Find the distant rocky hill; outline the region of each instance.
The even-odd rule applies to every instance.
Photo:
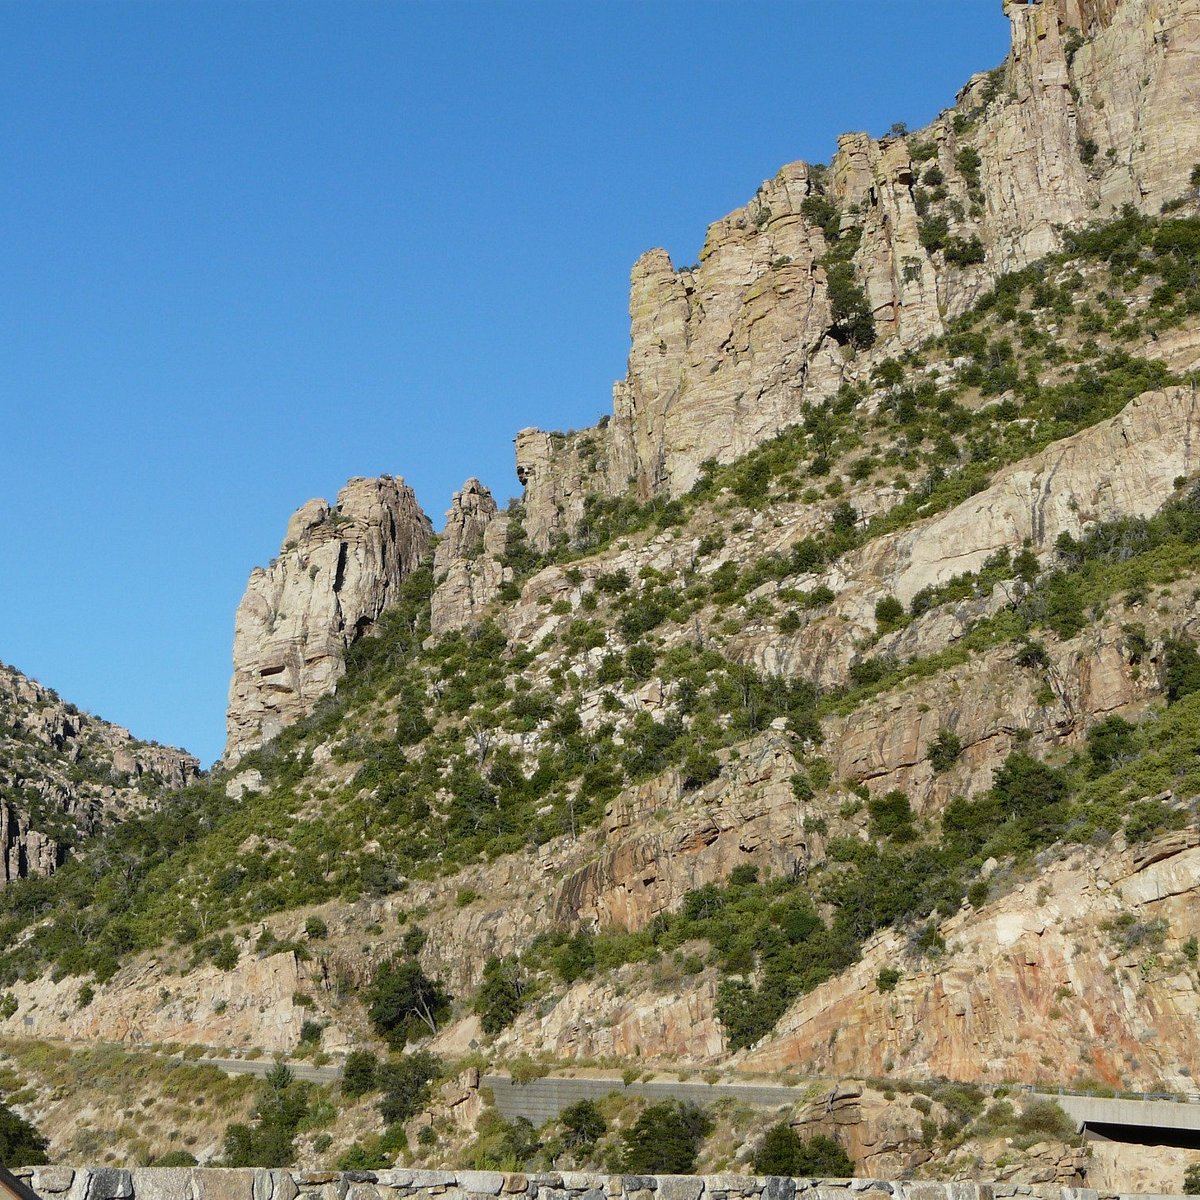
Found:
[[[139,741],[121,728],[98,719],[61,700],[56,693],[0,663],[0,887],[22,878],[51,875],[76,845],[110,823],[155,805],[169,790],[183,787],[199,775],[199,761],[184,752]]]
[[[1015,1112],[1007,1083],[1192,1092],[1200,1052],[1200,652],[1200,124],[1200,0],[1051,0],[1006,6],[1014,37],[1005,65],[975,77],[929,129],[844,137],[831,165],[788,165],[743,208],[712,226],[699,265],[679,270],[654,250],[633,271],[630,364],[609,417],[587,431],[517,435],[522,500],[503,509],[475,478],[454,496],[441,540],[399,479],[352,480],[333,507],[313,500],[293,517],[278,560],[253,574],[237,618],[226,769],[105,834],[101,855],[0,900],[0,1029],[15,1039],[103,1039],[317,1055],[422,1042],[468,1071],[484,1065],[873,1077],[872,1123],[847,1141],[870,1169],[966,1177],[982,1156],[1011,1185],[1103,1174],[1104,1186],[1177,1187],[1148,1157],[1080,1156],[1052,1112]],[[576,1153],[557,1126],[536,1150],[465,1085],[449,1084],[421,1115],[379,1117],[345,1093],[336,1130],[301,1135],[310,1158],[368,1164],[443,1160],[604,1162],[619,1141]],[[762,1130],[726,1112],[703,1150],[714,1170],[745,1161]]]

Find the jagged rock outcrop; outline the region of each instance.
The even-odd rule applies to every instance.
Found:
[[[631,279],[631,346],[627,376],[614,387],[613,417],[571,437],[525,429],[517,440],[518,473],[525,486],[526,527],[533,544],[541,549],[581,528],[585,492],[678,495],[692,486],[705,459],[729,462],[801,417],[804,408],[869,370],[880,355],[916,345],[971,304],[998,273],[1019,269],[1060,247],[1063,229],[1106,216],[1127,203],[1149,213],[1188,191],[1191,167],[1200,160],[1200,124],[1188,118],[1200,102],[1200,0],[1050,0],[1033,4],[1005,2],[1012,27],[1012,51],[1003,69],[975,77],[931,127],[900,139],[846,134],[827,173],[799,162],[785,167],[745,206],[710,227],[699,265],[676,270],[664,250],[651,250],[635,263]],[[829,294],[825,235],[800,211],[805,200],[822,189],[842,209],[842,228],[862,230],[853,266],[874,317],[879,341],[864,354],[837,343]],[[921,235],[922,212],[946,218],[948,234],[963,246],[978,237],[982,261],[925,247]],[[934,166],[941,176],[936,206],[924,177]]]
[[[346,649],[371,630],[405,577],[421,563],[432,541],[432,527],[411,490],[400,477],[383,476],[375,479],[354,478],[340,491],[333,507],[320,498],[309,501],[291,517],[279,557],[267,568],[255,568],[237,612],[224,762],[229,765],[310,711],[319,698],[331,691],[344,673]]]
[[[19,878],[49,875],[64,862],[72,847],[121,815],[152,805],[162,792],[185,785],[199,774],[199,760],[182,751],[138,741],[125,729],[98,719],[61,700],[55,692],[0,663],[0,888]]]
[[[641,929],[658,913],[673,910],[688,891],[726,876],[738,865],[752,863],[766,875],[785,875],[805,870],[809,862],[823,857],[824,837],[806,824],[804,808],[793,796],[790,780],[800,766],[783,735],[768,735],[756,743],[712,785],[686,794],[677,771],[630,790],[611,806],[603,828],[604,850],[584,867],[567,875],[556,889],[552,912],[556,923]],[[670,824],[664,827],[656,819],[670,814]]]
[[[935,961],[905,951],[903,939],[889,930],[869,943],[861,963],[798,1001],[765,1043],[744,1055],[746,1065],[759,1071],[788,1067],[835,1075],[844,1072],[878,1075],[894,1068],[899,1075],[982,1080],[1008,1078],[1062,1082],[1088,1078],[1126,1087],[1136,1078],[1152,1086],[1191,1090],[1190,1074],[1200,1052],[1200,995],[1193,983],[1195,969],[1182,948],[1200,932],[1200,836],[1194,826],[1116,855],[1079,848],[1064,861],[1046,864],[1035,884],[1021,883],[982,910],[966,908],[940,925],[949,950]],[[1129,914],[1142,923],[1159,922],[1151,942],[1123,938],[1117,920]],[[902,966],[903,978],[893,991],[880,991],[874,980],[882,966]]]
[[[498,593],[511,574],[502,564],[506,545],[508,515],[499,511],[490,490],[472,477],[454,497],[446,518],[446,525],[434,555],[434,588],[431,607],[431,629],[434,636],[464,627],[477,620],[482,610]]]

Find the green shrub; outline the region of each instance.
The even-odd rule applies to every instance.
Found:
[[[43,1165],[49,1162],[47,1155],[48,1142],[35,1127],[0,1100],[0,1164],[8,1164],[12,1166],[30,1166]]]
[[[589,1100],[580,1100],[563,1109],[558,1119],[564,1130],[564,1142],[568,1149],[583,1150],[593,1146],[607,1131],[607,1122],[595,1103]]]
[[[1030,1099],[1025,1102],[1022,1111],[1016,1122],[1019,1134],[1034,1135],[1061,1140],[1072,1139],[1076,1133],[1076,1124],[1056,1101],[1041,1099]]]
[[[473,1006],[475,1012],[481,1017],[481,1029],[492,1037],[511,1024],[524,1005],[525,981],[519,959],[515,956],[504,958],[493,956],[485,964],[481,985]]]
[[[928,758],[935,773],[942,773],[950,769],[960,756],[963,748],[961,740],[953,730],[943,727],[938,732],[930,745]]]
[[[768,1129],[753,1159],[755,1174],[770,1176],[828,1178],[841,1178],[853,1176],[854,1164],[838,1141],[821,1133],[804,1142],[786,1122],[781,1122]]]
[[[1182,1185],[1183,1193],[1189,1195],[1200,1195],[1200,1163],[1194,1163],[1187,1167],[1184,1173]],[[1193,186],[1200,186],[1200,180],[1193,178]],[[1200,172],[1200,168],[1192,170],[1194,178]]]
[[[903,606],[899,600],[893,596],[886,596],[876,603],[874,611],[876,622],[880,630],[885,632],[898,628],[904,624],[906,619],[906,614]]]
[[[897,968],[885,967],[878,972],[876,978],[876,986],[880,992],[889,992],[894,990],[902,978],[902,974]]]
[[[897,842],[912,841],[916,835],[913,825],[913,815],[910,803],[907,797],[902,791],[892,790],[882,796],[872,798],[867,802],[871,835],[877,839],[891,839]]]
[[[354,1050],[347,1055],[340,1080],[341,1092],[348,1098],[356,1098],[376,1090],[376,1076],[379,1064],[375,1054],[367,1050]]]
[[[971,188],[979,187],[979,171],[982,161],[979,152],[974,147],[968,146],[959,151],[955,160],[957,168]]]
[[[753,1158],[753,1167],[756,1175],[790,1177],[798,1174],[795,1164],[802,1145],[801,1139],[787,1122],[779,1122],[767,1130]]]
[[[378,967],[367,991],[368,1016],[374,1029],[394,1048],[400,1049],[423,1033],[436,1034],[440,1023],[449,1012],[451,999],[438,980],[429,979],[415,960],[393,959]]]
[[[328,933],[328,927],[325,921],[319,916],[310,916],[305,923],[305,932],[308,939],[317,940],[327,937]]]
[[[323,1032],[325,1026],[323,1022],[309,1019],[302,1023],[299,1039],[301,1043],[320,1044]]]
[[[1164,643],[1163,661],[1164,667],[1164,683],[1168,704],[1174,704],[1184,697],[1200,690],[1200,657],[1193,643],[1181,637],[1167,639]]]
[[[150,1165],[161,1168],[171,1168],[190,1167],[198,1165],[198,1161],[194,1155],[186,1151],[180,1150],[173,1150],[155,1158]]]
[[[702,1109],[693,1104],[673,1100],[655,1104],[644,1109],[630,1129],[621,1135],[624,1145],[622,1170],[634,1174],[688,1174],[693,1171],[700,1146],[713,1127],[713,1122]]]
[[[432,1084],[442,1073],[443,1065],[438,1057],[423,1049],[380,1064],[376,1072],[376,1085],[382,1094],[378,1106],[380,1114],[386,1124],[390,1125],[402,1123],[412,1118],[428,1103]]]
[[[229,971],[237,967],[240,957],[239,952],[230,935],[225,935],[222,939],[219,946],[213,956],[212,960],[215,966],[224,971]]]
[[[1087,735],[1087,751],[1090,762],[1090,774],[1094,777],[1099,777],[1108,773],[1134,757],[1136,746],[1135,728],[1120,716],[1110,715],[1091,727]]]
[[[271,1068],[260,1088],[251,1124],[235,1123],[228,1126],[225,1133],[223,1165],[230,1167],[282,1167],[292,1165],[295,1157],[294,1139],[301,1123],[309,1113],[310,1086],[296,1081],[291,1071],[280,1061]]]

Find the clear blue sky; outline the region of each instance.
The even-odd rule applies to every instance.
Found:
[[[931,120],[972,72],[996,66],[1008,48],[1000,0],[730,0],[520,0],[467,3],[151,0],[135,3],[0,2],[0,469],[7,501],[0,656],[86,709],[211,760],[222,750],[234,611],[250,569],[275,554],[291,511],[313,495],[332,496],[349,475],[404,474],[437,525],[461,480],[478,474],[503,501],[517,491],[510,440],[521,426],[582,427],[609,410],[611,382],[625,372],[628,268],[645,248],[664,245],[679,264],[695,260],[707,224],[741,204],[786,161],[830,159],[838,132]]]

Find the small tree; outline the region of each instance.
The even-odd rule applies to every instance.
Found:
[[[1200,1163],[1193,1163],[1186,1169],[1183,1179],[1183,1193],[1189,1195],[1200,1195]]]
[[[879,629],[886,632],[897,628],[904,624],[905,616],[905,611],[903,606],[895,596],[887,596],[878,601],[875,607],[875,617]]]
[[[1184,697],[1200,690],[1200,656],[1191,642],[1183,638],[1170,638],[1164,644],[1164,684],[1169,704],[1173,704]]]
[[[876,984],[879,991],[884,992],[893,991],[903,977],[898,969],[890,967],[885,967],[878,972],[876,978]]]
[[[913,840],[916,834],[913,824],[913,815],[910,802],[902,791],[893,790],[880,797],[874,797],[868,803],[868,810],[870,821],[870,831],[873,837],[880,839],[890,838],[896,842],[905,842]]]
[[[787,1122],[780,1122],[768,1129],[754,1157],[753,1163],[755,1174],[765,1176],[793,1176],[795,1172],[795,1164],[802,1146],[802,1140]]]
[[[941,728],[931,743],[928,758],[935,773],[942,773],[950,769],[960,756],[963,748],[961,740],[953,730],[946,728]]]
[[[567,1148],[574,1150],[584,1149],[591,1146],[603,1136],[607,1130],[607,1122],[594,1102],[590,1100],[581,1100],[565,1108],[561,1113],[559,1119],[564,1128],[564,1142]]]
[[[367,1050],[354,1050],[347,1055],[341,1078],[341,1093],[348,1098],[356,1098],[375,1090],[378,1061],[375,1054]]]
[[[376,1074],[376,1083],[384,1094],[379,1103],[379,1112],[385,1122],[391,1124],[407,1121],[417,1114],[428,1102],[432,1083],[441,1073],[443,1065],[440,1059],[427,1051],[422,1050],[380,1065]]]
[[[666,1101],[647,1107],[623,1137],[625,1143],[624,1170],[636,1174],[688,1174],[692,1172],[701,1143],[713,1127],[711,1119],[697,1105],[676,1101]]]
[[[475,1012],[481,1017],[481,1027],[486,1034],[493,1036],[512,1023],[524,1004],[525,981],[518,958],[501,958],[493,956],[485,964],[482,982],[473,1006]]]
[[[768,1130],[754,1159],[755,1172],[761,1175],[823,1177],[846,1177],[853,1174],[854,1166],[841,1144],[829,1136],[818,1134],[804,1142],[785,1121]]]
[[[818,1134],[803,1144],[797,1159],[795,1174],[812,1177],[848,1177],[854,1174],[854,1163],[839,1142],[833,1138],[822,1134]]]
[[[371,983],[368,993],[368,1016],[374,1028],[393,1048],[400,1049],[426,1030],[436,1036],[440,1021],[449,1013],[451,999],[438,981],[427,978],[417,961],[393,959],[380,967]]]
[[[1087,750],[1091,763],[1089,772],[1094,778],[1104,775],[1123,763],[1132,760],[1136,750],[1136,737],[1134,727],[1118,715],[1110,715],[1092,727],[1087,734]]]
[[[47,1164],[49,1160],[46,1153],[48,1142],[35,1127],[0,1100],[0,1164],[10,1164],[14,1166],[33,1166]]]

